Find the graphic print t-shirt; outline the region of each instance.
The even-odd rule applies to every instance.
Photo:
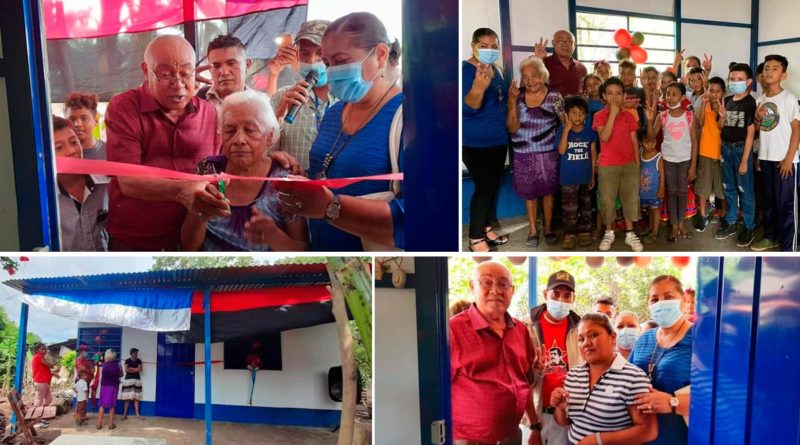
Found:
[[[766,107],[767,115],[763,118],[760,128],[760,139],[759,160],[774,161],[782,161],[787,154],[791,133],[791,123],[795,120],[800,120],[800,110],[797,99],[789,90],[784,90],[775,96],[769,97],[765,94],[758,98],[757,104]],[[796,152],[793,162],[798,163],[798,153]]]
[[[734,100],[734,96],[729,96],[724,99],[726,114],[726,120],[722,132],[722,140],[727,143],[744,142],[747,135],[747,128],[754,123],[754,118],[757,105],[755,100],[750,94],[739,100]]]
[[[568,371],[568,360],[566,346],[566,338],[568,325],[568,321],[566,318],[557,323],[551,323],[545,314],[540,319],[542,334],[543,345],[546,346],[550,359],[543,375],[542,392],[542,404],[545,408],[550,406],[550,400],[552,392],[555,388],[562,387],[566,378]]]
[[[561,185],[581,185],[588,184],[591,180],[592,165],[591,164],[591,144],[597,140],[597,135],[590,127],[584,126],[580,132],[570,131],[567,137],[567,151],[562,155],[560,155],[560,181]],[[560,143],[562,136],[564,127],[560,126],[556,133],[556,144]]]

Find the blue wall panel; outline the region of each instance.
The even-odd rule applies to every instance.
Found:
[[[714,384],[716,372],[717,351],[715,347],[718,336],[719,314],[719,298],[720,266],[724,260],[714,257],[705,257],[698,260],[698,273],[696,309],[697,317],[694,328],[695,341],[693,346],[692,367],[691,379],[692,383],[691,414],[690,418],[689,445],[703,445],[711,443],[711,432],[713,427],[714,409]]]
[[[500,220],[508,218],[526,216],[525,202],[512,189],[511,183],[512,179],[511,174],[509,173],[502,176],[499,194],[497,202],[496,211],[497,218]],[[462,224],[469,224],[469,208],[470,200],[474,191],[474,181],[469,177],[463,177],[462,184]]]
[[[713,443],[734,445],[745,444],[746,436],[747,420],[749,416],[748,387],[751,371],[749,366],[752,348],[751,336],[754,317],[757,313],[758,296],[756,286],[760,261],[753,257],[731,257],[724,260],[722,287],[720,306],[719,338],[717,345],[717,368],[713,431]]]
[[[166,417],[192,418],[194,414],[194,390],[195,380],[194,376],[195,344],[191,343],[167,343],[165,333],[158,333],[158,342],[157,361],[159,366],[156,376],[156,399],[158,403],[156,407],[156,415]]]
[[[796,444],[800,442],[800,380],[797,375],[800,364],[800,275],[798,271],[800,259],[789,257],[773,257],[763,259],[758,321],[754,366],[752,380],[752,416],[749,435],[750,444]]]

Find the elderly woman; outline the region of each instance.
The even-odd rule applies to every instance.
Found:
[[[617,336],[617,344],[616,351],[626,359],[628,359],[636,342],[641,334],[641,329],[638,318],[635,313],[628,311],[621,311],[614,321],[614,326]]]
[[[109,430],[115,429],[114,418],[115,409],[122,371],[117,360],[117,355],[114,350],[109,348],[105,351],[101,374],[100,393],[100,399],[99,403],[100,407],[97,419],[97,429],[101,430],[103,426],[104,411],[109,411]]]
[[[681,282],[673,276],[661,275],[652,280],[648,293],[648,302],[651,315],[660,327],[641,334],[628,360],[647,373],[652,383],[654,389],[649,393],[637,396],[637,409],[646,414],[657,414],[660,436],[651,444],[666,445],[683,445],[688,443],[688,431],[687,424],[681,416],[689,416],[690,395],[686,393],[676,394],[677,390],[684,389],[690,385],[690,377],[693,333],[692,324],[681,311],[681,304],[686,300]]]
[[[553,196],[559,188],[559,156],[555,142],[555,130],[563,122],[564,104],[562,95],[548,88],[549,73],[542,61],[534,57],[528,57],[520,63],[520,88],[513,80],[509,90],[507,128],[510,133],[514,152],[513,175],[513,187],[519,196],[526,200],[527,214],[530,226],[526,244],[530,247],[538,247],[539,241],[537,218],[539,199],[543,201],[545,239],[548,245],[555,245],[558,240],[552,229]]]
[[[489,251],[492,246],[498,246],[508,242],[508,236],[498,236],[493,230],[491,224],[495,211],[497,198],[508,150],[508,135],[505,127],[506,115],[505,99],[506,84],[501,74],[501,70],[494,64],[500,56],[499,39],[495,31],[488,28],[478,28],[472,35],[472,56],[462,63],[462,157],[470,176],[473,180],[475,188],[470,201],[469,250],[474,251]]]
[[[371,13],[359,12],[343,16],[329,25],[322,39],[322,57],[326,66],[331,93],[341,100],[330,107],[323,119],[309,155],[309,177],[313,179],[340,178],[384,174],[400,170],[392,159],[398,159],[400,142],[399,135],[392,132],[393,124],[401,124],[402,114],[397,112],[404,99],[395,78],[400,55],[398,41],[389,42],[384,25]],[[364,251],[364,243],[381,245],[376,250],[402,248],[404,244],[403,218],[404,210],[402,198],[398,197],[399,184],[382,181],[364,181],[333,190],[323,186],[296,182],[276,183],[283,207],[295,215],[308,217],[312,251]]]
[[[634,407],[636,395],[648,393],[649,383],[646,374],[614,351],[617,337],[607,316],[600,313],[590,313],[583,316],[578,327],[578,342],[581,355],[587,363],[570,369],[563,388],[556,388],[551,395],[551,403],[556,409],[554,416],[557,423],[563,426],[569,426],[568,439],[570,444],[587,445],[621,445],[636,444],[655,439],[659,433],[654,415],[644,414]]]
[[[230,204],[231,216],[217,216],[188,213],[182,228],[182,246],[184,250],[197,250],[201,247],[210,251],[293,251],[306,250],[308,243],[308,234],[305,220],[288,214],[279,206],[274,182],[233,179],[224,188],[224,196]],[[237,176],[284,177],[289,173],[270,158],[270,149],[278,139],[280,131],[272,106],[264,94],[253,90],[247,90],[227,96],[220,109],[220,125],[222,137],[222,155],[209,157],[202,161],[198,169],[203,173],[226,173]],[[212,182],[205,187],[209,193],[222,196],[217,184]]]

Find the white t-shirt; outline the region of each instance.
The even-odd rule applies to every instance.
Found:
[[[88,390],[88,385],[86,381],[82,379],[80,379],[75,383],[74,388],[77,394],[77,402],[87,401],[87,396],[86,394]]]
[[[764,104],[767,109],[767,113],[760,126],[760,139],[759,160],[774,161],[783,161],[788,151],[791,134],[791,121],[800,120],[800,109],[797,98],[788,90],[784,90],[771,98],[764,93],[756,100],[759,106]],[[796,151],[793,163],[798,163],[798,155]]]

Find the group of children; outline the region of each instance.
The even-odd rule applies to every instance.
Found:
[[[641,88],[635,87],[637,66],[629,60],[621,61],[619,77],[610,76],[610,65],[602,60],[583,80],[584,96],[566,96],[564,125],[555,136],[561,157],[560,178],[565,202],[578,204],[563,207],[565,231],[562,247],[568,249],[600,239],[599,250],[608,251],[614,242],[619,210],[624,221],[625,243],[637,252],[658,239],[661,220],[667,218],[671,226],[666,239],[670,242],[692,237],[692,231],[684,225],[685,217],[694,216],[694,230],[706,231],[714,207],[719,215],[719,227],[714,238],[721,240],[737,234],[737,246],[759,251],[780,247],[784,251],[794,251],[797,244],[796,212],[798,145],[800,141],[800,112],[797,98],[780,85],[787,76],[788,60],[780,55],[768,55],[755,72],[763,93],[754,93],[754,76],[749,64],[730,63],[727,80],[720,77],[708,77],[698,58],[681,82],[671,70],[660,73],[653,67],[645,67],[640,74]],[[757,204],[762,212],[763,238],[754,243]],[[598,217],[595,233],[591,234],[592,202],[596,182]],[[643,211],[649,219],[648,228],[637,234],[633,228]],[[760,182],[762,192],[758,204],[755,193]],[[740,211],[743,223],[737,228]]]

